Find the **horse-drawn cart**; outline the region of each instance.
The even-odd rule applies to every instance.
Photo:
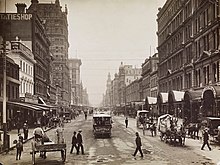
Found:
[[[178,143],[180,145],[184,145],[185,143],[185,135],[186,135],[183,127],[182,126],[177,124],[177,121],[172,115],[166,114],[161,116],[158,119],[158,130],[160,133],[160,137],[162,141],[168,142],[175,145]]]
[[[52,142],[44,142],[44,144],[40,144],[40,145],[37,143],[33,142],[32,145],[32,151],[30,153],[32,156],[32,164],[35,165],[36,160],[34,159],[36,158],[35,154],[39,152],[40,153],[53,152],[60,151],[61,153],[61,157],[63,162],[65,162],[66,158],[66,145],[65,143],[57,144],[56,144]],[[45,156],[44,158],[46,158]]]

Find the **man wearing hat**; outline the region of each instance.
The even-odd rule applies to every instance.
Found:
[[[70,153],[72,154],[74,147],[76,148],[76,151],[78,151],[77,142],[76,132],[74,131],[72,138],[72,145]]]
[[[78,155],[80,151],[80,147],[81,149],[81,153],[84,154],[83,140],[82,137],[81,133],[82,131],[80,128],[77,135],[77,145],[78,143],[77,155]]]
[[[205,128],[203,135],[203,144],[201,150],[203,150],[204,146],[207,144],[208,147],[211,152],[211,147],[209,145],[208,139],[209,140],[208,128]]]
[[[141,147],[142,146],[141,139],[138,132],[134,133],[136,134],[136,141],[135,139],[136,145],[136,149],[133,155],[135,157],[138,151],[140,152],[142,159],[143,157],[143,155]]]

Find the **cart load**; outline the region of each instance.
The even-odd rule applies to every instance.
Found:
[[[158,119],[158,130],[160,133],[160,137],[162,141],[168,142],[173,144],[177,144],[183,145],[185,142],[185,136],[186,134],[181,122],[178,122],[178,119],[169,114],[167,114],[160,116]]]
[[[34,165],[36,161],[36,157],[35,155],[36,153],[40,153],[40,157],[46,159],[46,153],[49,152],[53,152],[60,151],[61,153],[61,157],[63,162],[65,162],[66,158],[66,145],[64,141],[63,135],[62,128],[57,128],[55,132],[55,136],[54,141],[50,140],[46,134],[44,133],[45,134],[41,137],[39,136],[35,136],[31,144],[32,146],[32,151],[30,153],[32,156],[32,164]]]

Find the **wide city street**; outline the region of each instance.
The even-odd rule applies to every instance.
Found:
[[[135,118],[129,118],[129,124],[128,128],[125,128],[123,116],[113,116],[112,138],[94,138],[93,133],[92,116],[88,116],[87,120],[85,120],[83,115],[80,115],[79,117],[64,125],[64,135],[65,141],[67,145],[67,158],[65,164],[61,160],[61,154],[58,152],[52,152],[47,154],[47,158],[45,159],[40,158],[37,153],[36,164],[45,165],[58,165],[62,164],[71,165],[103,164],[118,165],[123,164],[121,165],[135,164],[139,165],[144,164],[157,165],[161,164],[166,165],[184,165],[188,164],[201,165],[201,164],[208,165],[213,164],[210,159],[205,158],[195,151],[201,149],[193,147],[186,143],[186,146],[182,147],[178,146],[172,146],[161,141],[160,140],[159,136],[153,137],[150,136],[150,132],[146,132],[145,137],[143,134],[141,129],[137,129],[135,123]],[[24,144],[24,151],[21,160],[15,160],[16,149],[11,151],[7,154],[0,155],[0,162],[5,165],[28,165],[32,164],[31,155],[30,156],[31,146],[31,140]],[[77,131],[82,128],[82,133],[84,142],[85,154],[81,155],[82,154],[76,155],[75,149],[71,155],[70,153],[72,132]],[[137,154],[135,159],[132,155],[135,149],[135,132],[138,131],[142,140],[144,157],[142,160],[139,153]],[[49,131],[48,130],[47,134],[52,141],[55,135],[55,129],[53,129]],[[203,152],[209,152],[208,150]]]

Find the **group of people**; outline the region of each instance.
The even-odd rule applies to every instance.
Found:
[[[82,130],[80,129],[77,134],[75,131],[73,132],[72,141],[72,146],[70,151],[71,155],[73,152],[74,147],[76,150],[77,156],[80,152],[80,148],[81,149],[81,153],[84,154],[83,140],[82,136],[81,132],[82,134]]]

